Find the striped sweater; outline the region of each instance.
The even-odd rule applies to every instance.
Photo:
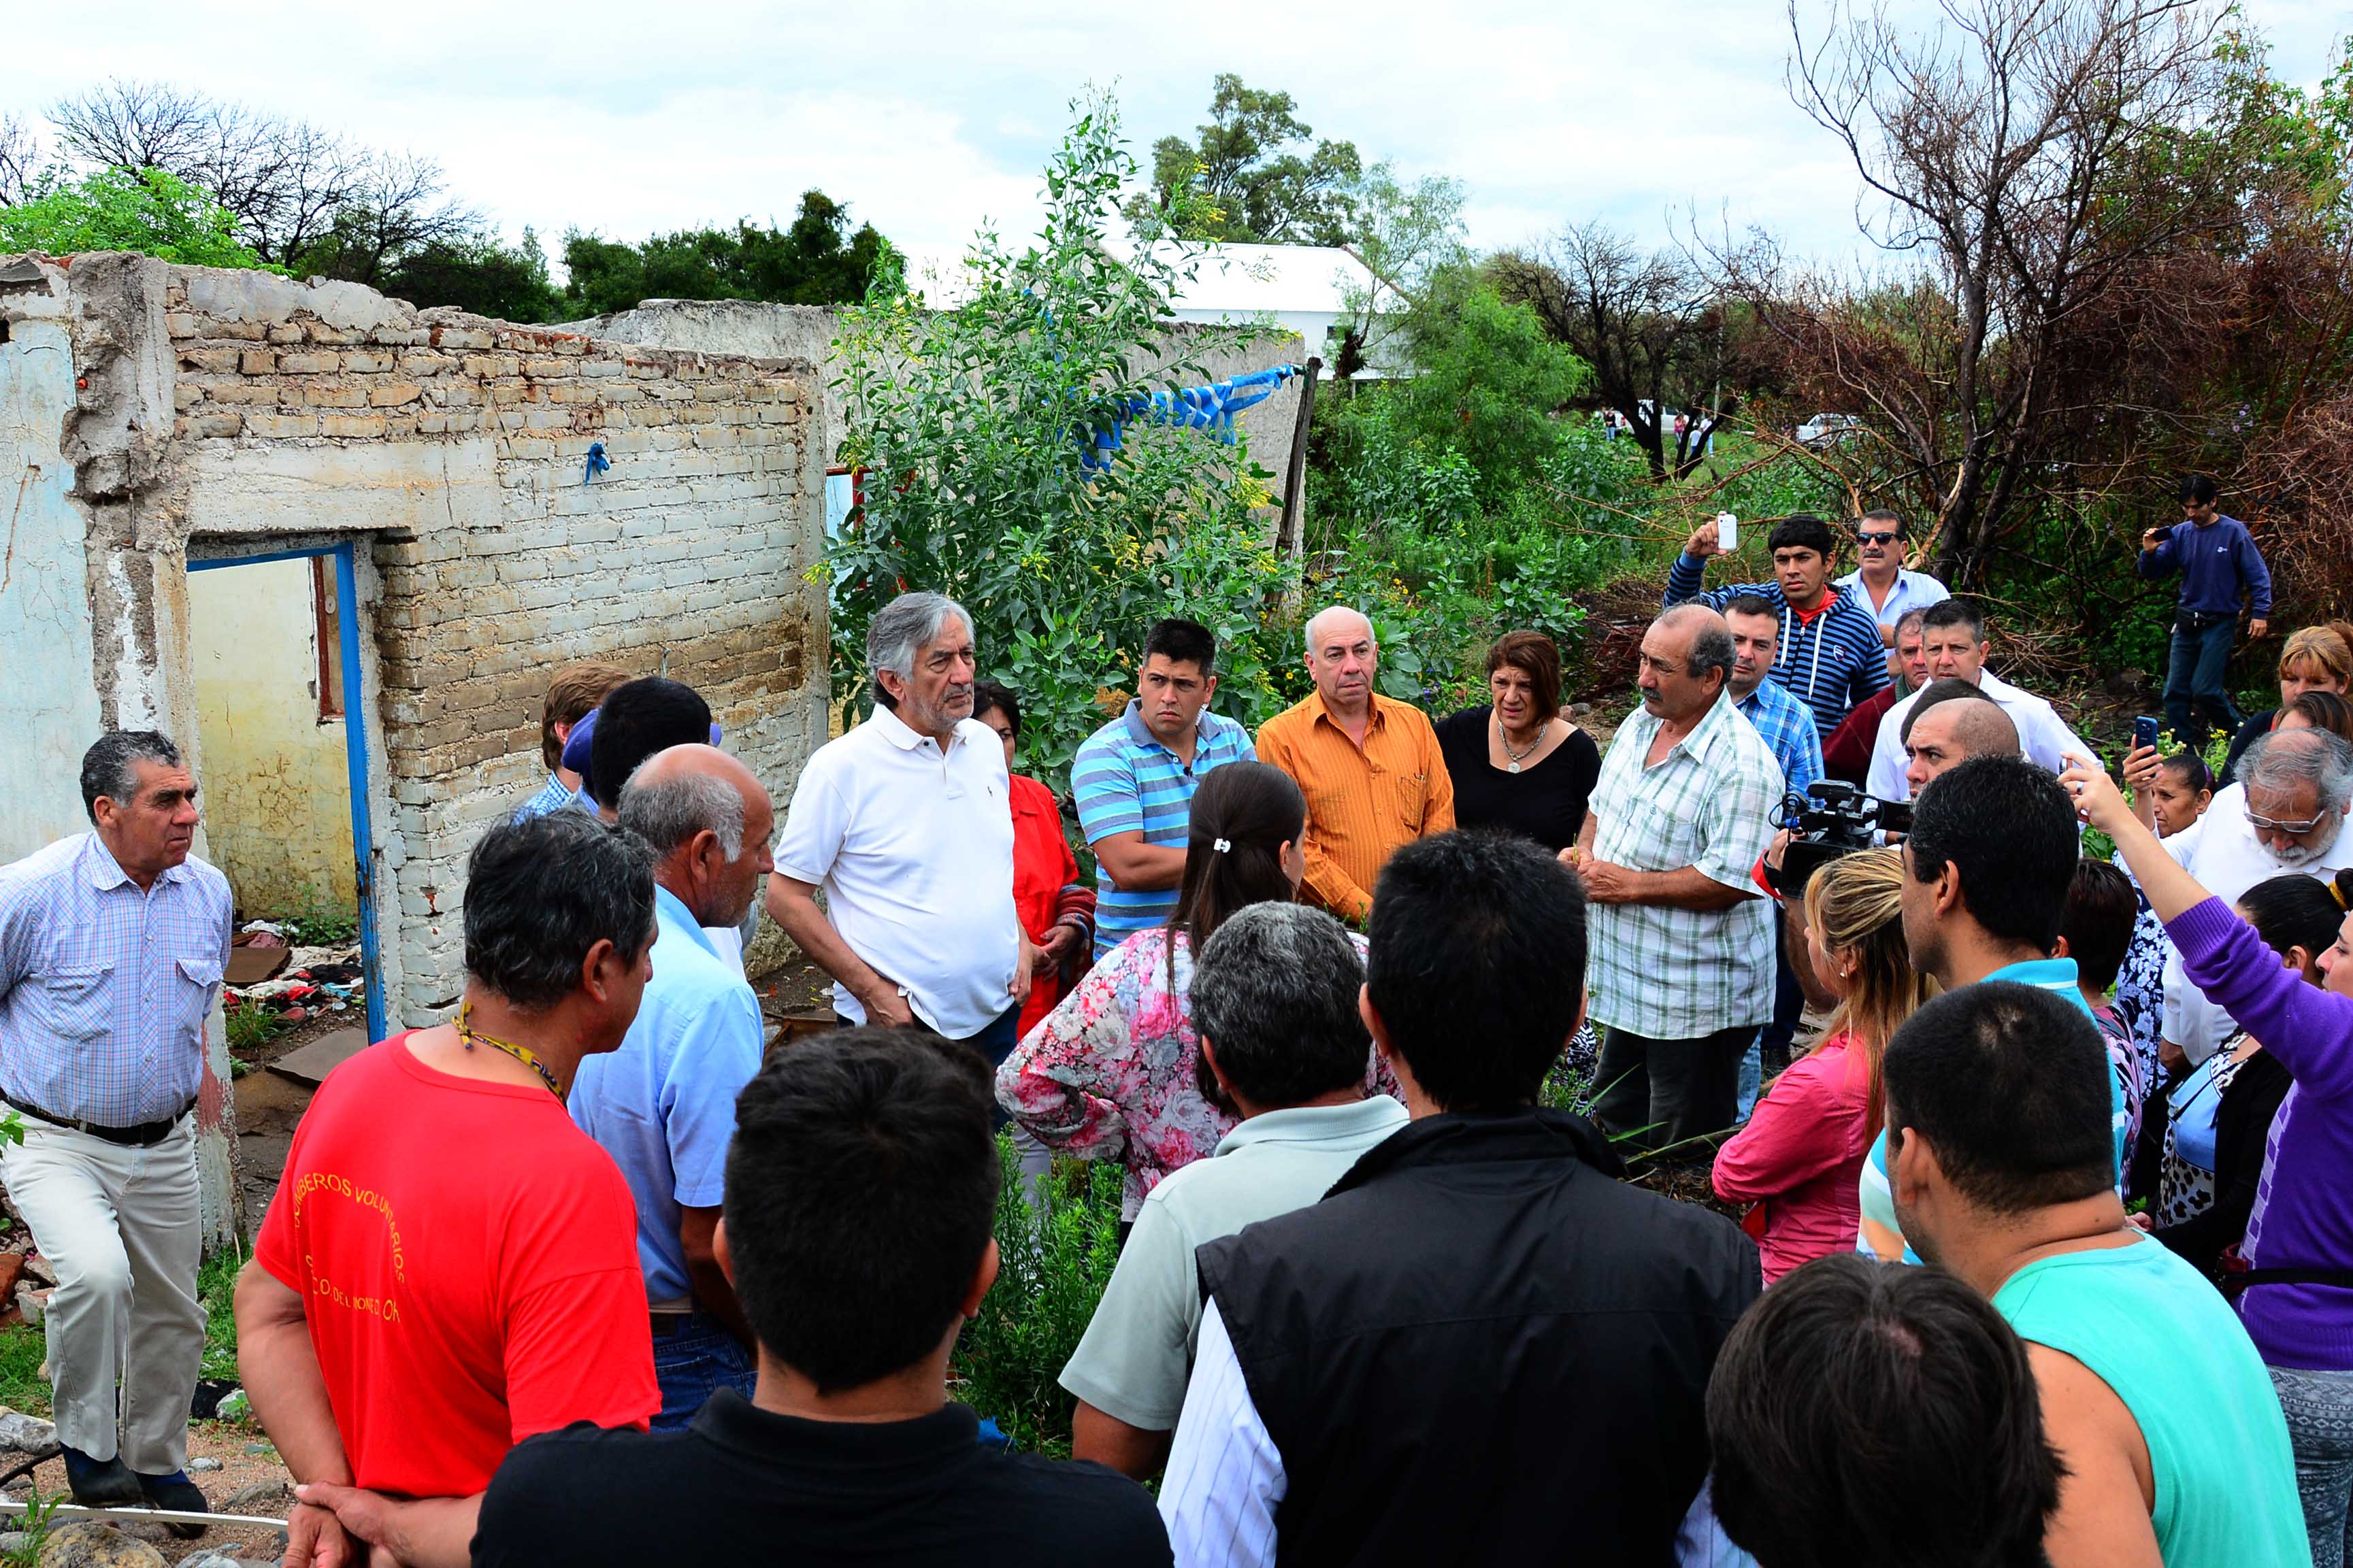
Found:
[[[1671,569],[1663,601],[1666,607],[1694,600],[1719,611],[1733,598],[1749,593],[1767,600],[1778,613],[1781,627],[1776,662],[1768,676],[1810,709],[1820,738],[1828,739],[1854,704],[1874,695],[1887,685],[1886,652],[1872,613],[1842,594],[1831,594],[1829,608],[1806,620],[1790,609],[1778,582],[1736,584],[1703,592],[1704,561],[1681,554]]]

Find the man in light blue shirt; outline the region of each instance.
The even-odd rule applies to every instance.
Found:
[[[619,793],[619,825],[648,841],[656,857],[657,936],[640,1009],[618,1051],[583,1061],[567,1103],[575,1122],[610,1153],[630,1186],[638,1215],[638,1247],[652,1320],[655,1368],[663,1400],[656,1428],[682,1427],[718,1385],[750,1394],[755,1373],[751,1329],[716,1255],[715,1240],[736,1097],[762,1064],[764,1025],[757,999],[741,973],[720,955],[702,927],[733,925],[744,918],[760,878],[772,868],[773,807],[767,793],[743,763],[707,745],[670,747],[641,763]]]
[[[1141,1481],[1161,1468],[1182,1407],[1203,1311],[1194,1249],[1248,1225],[1315,1203],[1370,1149],[1407,1123],[1406,1107],[1388,1095],[1364,1093],[1371,1042],[1357,1007],[1365,970],[1358,949],[1335,917],[1305,905],[1267,902],[1247,907],[1222,923],[1196,960],[1189,995],[1207,1089],[1242,1117],[1209,1158],[1177,1170],[1149,1193],[1097,1310],[1059,1381],[1077,1397],[1072,1457],[1100,1461]]]
[[[1082,743],[1072,764],[1072,788],[1083,834],[1097,859],[1096,959],[1137,931],[1163,924],[1175,909],[1184,868],[1190,802],[1201,776],[1227,762],[1256,759],[1250,734],[1240,723],[1207,710],[1217,689],[1215,641],[1207,628],[1191,620],[1172,617],[1155,624],[1147,636],[1137,674],[1137,694],[1122,715]]]
[[[1897,623],[1912,611],[1922,609],[1950,597],[1949,589],[1933,575],[1903,567],[1904,542],[1908,536],[1908,524],[1894,510],[1878,510],[1862,514],[1853,528],[1859,552],[1859,570],[1834,580],[1836,588],[1874,617],[1884,647],[1894,647]]]
[[[173,742],[153,731],[106,733],[83,756],[79,786],[93,828],[0,868],[0,1097],[21,1116],[21,1138],[0,1145],[0,1182],[58,1279],[46,1315],[47,1377],[70,1491],[78,1503],[204,1511],[209,1505],[185,1474],[187,1414],[203,1355],[206,1315],[196,1292],[200,1246],[195,1131],[221,1124],[222,1086],[206,1060],[206,1030],[220,993],[231,941],[232,893],[224,874],[190,853],[199,819],[196,783]]]

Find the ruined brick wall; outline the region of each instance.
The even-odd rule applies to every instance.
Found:
[[[94,682],[107,722],[196,729],[187,671],[185,561],[356,538],[361,545],[364,669],[346,683],[372,701],[376,899],[394,1020],[425,1023],[457,998],[463,860],[478,833],[543,782],[537,716],[552,667],[589,656],[691,683],[708,698],[728,742],[782,800],[823,730],[824,593],[807,577],[821,542],[822,456],[810,444],[818,378],[808,363],[658,350],[410,307],[359,288],[105,256],[33,264],[49,311],[70,321],[83,396],[59,442],[82,476],[73,495],[88,518]],[[602,442],[611,470],[583,482],[590,443]]]

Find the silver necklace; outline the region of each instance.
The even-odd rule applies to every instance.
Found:
[[[1495,720],[1498,741],[1509,760],[1507,771],[1514,774],[1521,773],[1523,761],[1539,749],[1543,742],[1547,725],[1539,725],[1535,738],[1525,751],[1514,752],[1506,732],[1498,716]]]

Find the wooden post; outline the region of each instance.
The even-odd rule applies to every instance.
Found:
[[[1295,558],[1301,553],[1303,513],[1303,474],[1315,388],[1323,363],[1319,357],[1311,356],[1306,363],[1288,465],[1276,542],[1279,552]]]

